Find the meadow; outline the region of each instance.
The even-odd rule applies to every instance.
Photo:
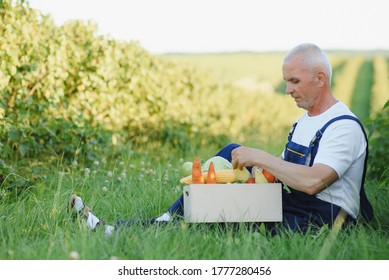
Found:
[[[47,177],[40,185],[22,192],[15,201],[3,200],[0,207],[1,218],[0,237],[1,248],[0,259],[15,260],[59,260],[73,258],[76,251],[76,258],[94,260],[123,259],[156,260],[170,259],[175,260],[216,260],[243,259],[296,260],[326,259],[343,260],[367,260],[388,259],[388,204],[386,184],[369,182],[367,186],[368,194],[371,198],[376,212],[376,220],[369,225],[359,224],[341,231],[337,234],[336,239],[331,239],[331,231],[326,227],[314,229],[305,234],[287,233],[274,237],[270,236],[262,227],[256,229],[250,224],[187,224],[182,221],[162,226],[151,226],[147,227],[137,224],[121,229],[110,237],[106,237],[102,228],[97,228],[94,232],[87,229],[84,222],[69,212],[67,202],[72,193],[78,193],[97,216],[105,219],[107,223],[113,225],[117,218],[127,218],[144,219],[160,215],[181,194],[182,188],[177,182],[181,176],[180,167],[183,159],[176,155],[157,156],[152,152],[131,150],[121,158],[106,161],[102,158],[100,162],[88,167],[74,165],[67,169],[60,160],[46,169]]]
[[[273,237],[262,228],[249,224],[187,224],[183,221],[162,226],[145,227],[139,224],[120,230],[108,239],[101,228],[90,232],[81,219],[68,212],[68,199],[73,192],[79,194],[95,214],[113,225],[118,218],[148,219],[162,214],[182,192],[181,169],[183,162],[192,160],[196,156],[205,160],[230,141],[268,150],[276,156],[281,153],[291,125],[303,111],[295,106],[293,100],[285,95],[281,72],[283,53],[256,53],[153,55],[136,43],[126,43],[95,35],[97,26],[76,21],[57,27],[50,18],[30,9],[25,1],[6,1],[1,1],[0,44],[0,82],[1,93],[0,118],[0,260],[62,260],[74,257],[89,260],[124,259],[157,260],[263,259],[288,260],[335,259],[368,260],[389,259],[389,174],[386,156],[388,145],[388,106],[383,109],[389,98],[388,54],[384,52],[355,53],[331,51],[329,56],[333,67],[333,90],[335,97],[346,103],[366,125],[371,140],[369,170],[366,190],[375,210],[376,218],[369,224],[360,223],[340,231],[335,237],[327,227],[312,230],[307,233],[286,233]]]

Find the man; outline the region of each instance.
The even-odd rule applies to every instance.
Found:
[[[283,191],[283,226],[294,231],[305,231],[311,226],[332,225],[337,215],[342,211],[347,214],[347,222],[355,221],[360,211],[366,220],[373,218],[373,211],[366,197],[363,186],[365,177],[367,156],[367,139],[362,125],[345,104],[333,97],[331,90],[331,79],[332,71],[328,58],[320,48],[313,44],[301,44],[289,51],[284,58],[282,70],[284,79],[286,83],[286,91],[295,101],[297,106],[307,110],[293,126],[290,132],[285,149],[280,157],[275,157],[265,151],[233,144],[228,145],[216,154],[230,160],[234,168],[252,167],[265,169],[272,174],[287,187]],[[172,214],[183,215],[183,195],[169,208],[167,213],[158,218],[142,222],[148,224],[172,221]],[[71,201],[71,205],[80,205],[75,210],[80,211],[84,208],[81,198],[74,196]],[[99,219],[89,213],[85,217],[93,229]],[[279,224],[267,223],[266,226],[273,232],[277,232]],[[133,220],[119,220],[117,226],[124,224],[131,224]]]
[[[326,223],[331,225],[334,219],[342,209],[347,212],[349,221],[357,218],[361,205],[363,209],[363,216],[367,219],[371,219],[373,214],[372,208],[366,197],[363,187],[367,157],[367,139],[362,126],[346,105],[334,98],[331,91],[331,67],[327,57],[321,49],[312,44],[302,44],[289,51],[284,59],[283,68],[283,77],[287,84],[286,91],[295,101],[297,106],[306,110],[293,127],[290,133],[286,147],[281,158],[277,158],[263,151],[244,147],[240,147],[232,151],[232,163],[234,167],[257,166],[270,172],[290,188],[291,193],[283,193],[283,204],[284,224],[295,230],[307,228],[312,223],[320,226]]]

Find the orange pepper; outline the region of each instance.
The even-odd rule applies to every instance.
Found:
[[[247,179],[246,182],[247,183],[255,183],[255,178],[251,177]]]

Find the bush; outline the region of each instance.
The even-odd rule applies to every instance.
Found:
[[[388,131],[389,123],[389,99],[383,108],[381,112],[378,113],[375,119],[371,120],[367,123],[367,127],[369,132],[369,162],[368,175],[370,178],[380,180],[385,178],[389,178],[389,159],[388,155],[389,147],[389,129]]]
[[[2,143],[3,157],[9,157],[16,154],[23,157],[45,153],[49,149],[66,156],[74,153],[75,138],[80,137],[86,130],[81,128],[87,127],[88,135],[93,128],[98,133],[125,134],[126,142],[142,144],[147,143],[151,140],[171,143],[176,146],[185,147],[188,141],[196,140],[198,134],[218,137],[226,131],[222,128],[216,129],[209,127],[222,119],[223,107],[219,104],[220,94],[227,94],[231,91],[192,69],[175,64],[150,54],[136,42],[119,42],[104,36],[96,36],[97,26],[91,22],[73,21],[66,22],[63,26],[56,26],[50,17],[41,14],[30,8],[27,1],[15,0],[5,0],[0,2],[0,94],[0,143]],[[99,139],[84,137],[85,141],[95,141]],[[99,144],[106,145],[105,139]]]

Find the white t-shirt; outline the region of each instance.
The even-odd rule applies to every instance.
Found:
[[[320,163],[332,167],[337,173],[340,179],[316,195],[316,197],[327,202],[340,206],[354,218],[358,216],[360,205],[360,198],[359,196],[363,172],[366,147],[366,140],[359,124],[353,120],[346,119],[336,121],[327,127],[319,143],[318,151],[313,164]],[[318,130],[322,128],[329,120],[341,115],[348,115],[355,116],[344,103],[339,101],[325,112],[317,116],[311,117],[306,113],[299,118],[298,123],[293,134],[292,141],[298,144],[308,147],[310,142]]]

